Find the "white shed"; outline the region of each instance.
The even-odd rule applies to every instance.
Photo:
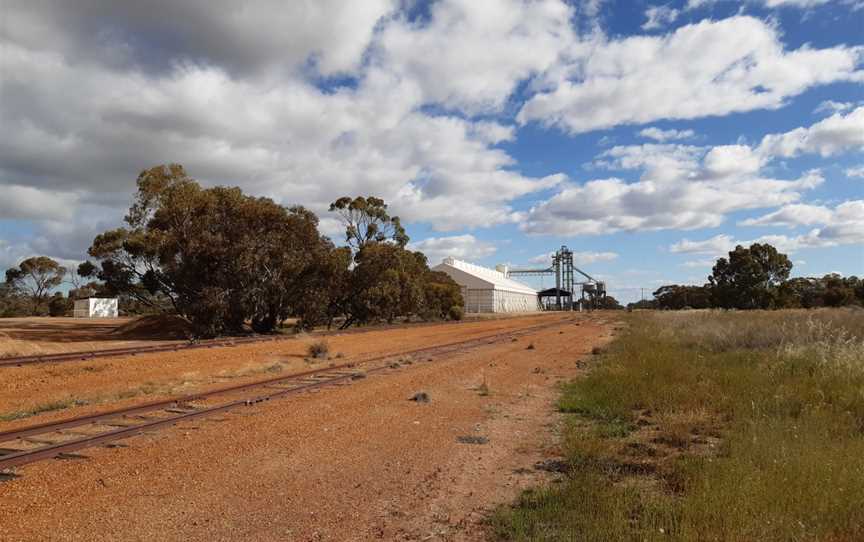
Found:
[[[531,312],[540,310],[537,291],[529,286],[509,278],[502,272],[451,258],[446,258],[432,270],[445,272],[461,287],[463,298],[465,302],[465,312],[474,313],[482,313]]]
[[[118,298],[92,298],[80,299],[75,301],[73,314],[75,318],[114,318],[118,317]]]

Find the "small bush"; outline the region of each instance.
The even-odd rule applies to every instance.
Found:
[[[316,341],[309,345],[307,352],[309,357],[315,359],[319,359],[326,358],[329,352],[329,345],[326,341],[320,340],[322,341]]]
[[[464,313],[462,306],[457,306],[453,305],[455,306],[451,306],[448,312],[448,316],[450,320],[459,321],[463,319]]]

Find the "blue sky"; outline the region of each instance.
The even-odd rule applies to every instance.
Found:
[[[548,253],[565,244],[575,251],[580,267],[607,280],[613,296],[629,302],[667,282],[703,283],[714,259],[739,243],[770,242],[791,255],[798,275],[864,274],[864,0],[684,0],[676,2],[589,0],[320,1],[313,3],[154,0],[148,3],[3,3],[0,25],[0,120],[6,128],[0,147],[0,268],[41,253],[72,263],[83,259],[94,234],[120,223],[139,171],[154,164],[178,162],[205,185],[230,184],[287,204],[303,204],[320,214],[322,230],[339,239],[339,225],[326,211],[327,204],[341,195],[372,194],[384,197],[407,224],[413,248],[424,251],[433,264],[447,254],[486,265],[542,266]]]

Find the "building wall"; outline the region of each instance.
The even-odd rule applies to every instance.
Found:
[[[495,307],[493,311],[497,313],[502,312],[531,312],[539,310],[539,302],[537,294],[529,294],[518,292],[511,292],[500,290],[494,290],[494,301]]]
[[[537,295],[489,289],[473,289],[463,288],[463,298],[465,302],[465,313],[497,313],[520,312],[531,312],[539,310]]]
[[[89,298],[89,299],[75,300],[73,316],[77,318],[114,318],[118,317],[118,300],[115,298]]]

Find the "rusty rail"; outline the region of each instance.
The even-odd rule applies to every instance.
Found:
[[[565,323],[567,319],[552,322],[450,343],[376,356],[334,366],[219,388],[139,405],[29,426],[0,433],[0,444],[27,440],[35,436],[56,435],[54,440],[44,438],[29,440],[46,445],[31,449],[19,449],[0,446],[0,471],[55,457],[59,455],[130,437],[151,430],[257,403],[313,389],[351,381],[361,375],[392,369],[388,363],[359,372],[354,369],[359,365],[366,365],[399,357],[412,356],[440,357],[467,349],[500,342]],[[280,389],[255,396],[231,400],[214,406],[193,407],[188,404],[217,396],[263,388],[274,388]],[[110,428],[93,434],[75,433],[81,438],[59,441],[55,439],[68,435],[62,432],[71,428],[87,426],[96,427],[101,425]],[[150,413],[169,416],[149,420],[140,415]]]
[[[0,357],[0,368],[7,367],[15,367],[39,363],[46,363],[80,361],[85,361],[97,358],[179,351],[183,350],[237,346],[262,342],[290,340],[296,340],[296,335],[259,335],[247,337],[235,337],[223,339],[215,339],[192,343],[187,342],[183,343],[177,342],[166,344],[83,351],[51,353],[9,357]],[[416,323],[336,330],[315,332],[314,336],[331,336],[378,331],[382,331],[407,327],[419,327],[462,324],[472,323],[468,321],[452,322]]]

